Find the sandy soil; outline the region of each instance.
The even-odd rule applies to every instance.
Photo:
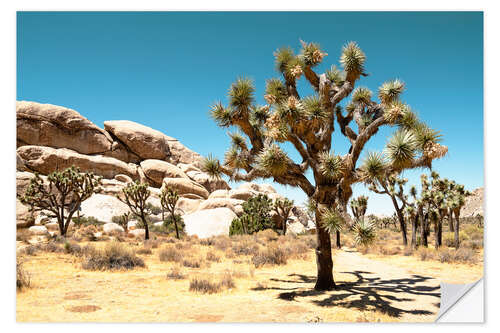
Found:
[[[316,268],[312,249],[307,260],[289,260],[287,265],[254,269],[249,261],[250,257],[239,257],[212,264],[208,267],[196,269],[182,267],[188,278],[183,280],[168,280],[165,273],[178,264],[159,262],[157,249],[150,255],[142,255],[148,267],[129,271],[111,272],[96,272],[82,270],[80,260],[68,254],[39,253],[35,256],[24,257],[24,268],[32,274],[33,287],[17,293],[17,320],[35,322],[78,322],[82,321],[101,322],[246,322],[389,321],[433,321],[438,311],[440,298],[439,284],[444,270],[452,269],[448,275],[456,277],[453,281],[461,283],[475,281],[475,276],[465,275],[466,271],[482,275],[482,266],[457,264],[449,267],[437,262],[424,264],[413,257],[391,257],[376,259],[361,254],[351,249],[335,250],[334,271],[338,289],[333,291],[319,292],[313,290]],[[236,287],[218,294],[200,294],[189,291],[189,278],[198,275],[220,276],[229,270],[235,275]],[[206,247],[196,245],[195,249],[201,256],[207,251]],[[429,265],[435,265],[441,269],[432,270]],[[456,269],[465,273],[455,275]]]

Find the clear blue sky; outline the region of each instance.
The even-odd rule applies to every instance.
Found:
[[[217,100],[226,101],[226,91],[237,76],[249,76],[256,81],[258,102],[264,105],[263,94],[266,79],[275,76],[273,52],[279,47],[289,45],[299,52],[299,39],[318,42],[329,55],[316,70],[321,71],[338,62],[342,45],[351,40],[356,41],[367,55],[366,69],[370,75],[358,83],[375,91],[380,84],[388,79],[399,78],[407,83],[407,91],[402,96],[430,126],[441,131],[444,136],[444,144],[449,147],[449,155],[433,165],[445,177],[452,178],[472,189],[483,185],[483,15],[479,12],[301,12],[189,13],[115,13],[19,12],[17,16],[17,99],[49,103],[73,108],[101,127],[105,120],[128,119],[150,126],[178,139],[187,146],[203,155],[210,153],[222,158],[229,141],[225,129],[218,128],[208,117],[209,106]],[[370,194],[369,213],[392,213],[391,201],[380,195]],[[367,146],[367,150],[381,150],[392,127],[379,132]],[[301,191],[279,186],[279,191],[300,202],[305,198]],[[335,153],[345,153],[348,146],[342,137],[334,136]],[[410,182],[418,182],[419,171],[406,172]],[[311,93],[302,78],[299,87],[304,95]],[[367,192],[363,185],[356,185],[355,195]]]

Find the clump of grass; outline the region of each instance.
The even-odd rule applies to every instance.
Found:
[[[183,260],[182,264],[184,267],[195,268],[200,268],[202,263],[200,258],[188,258],[184,260]]]
[[[248,240],[242,240],[244,241],[240,241],[233,244],[232,249],[236,256],[237,255],[254,255],[258,253],[259,249],[259,245],[252,241]]]
[[[317,242],[314,236],[309,235],[301,236],[301,237],[305,242],[305,244],[311,249],[315,249],[317,245]]]
[[[409,247],[405,247],[403,251],[403,255],[405,256],[409,256],[413,255],[414,251],[411,247],[407,246]]]
[[[98,231],[97,227],[95,225],[89,224],[91,225],[82,226],[77,230],[73,233],[72,238],[73,238],[78,241],[84,240],[93,241],[97,241],[97,237],[95,237],[95,233],[99,232]]]
[[[275,265],[286,265],[287,261],[287,256],[285,251],[280,247],[274,246],[270,246],[252,257],[252,262],[256,268],[260,267],[267,264],[274,266]]]
[[[287,258],[300,259],[305,259],[307,258],[307,254],[310,250],[309,246],[304,242],[296,240],[290,242],[288,242],[282,245],[281,246],[286,253]]]
[[[74,242],[66,241],[63,246],[65,253],[70,254],[72,254],[78,256],[82,254],[82,249],[78,244]]]
[[[152,249],[150,244],[147,244],[145,243],[142,248],[138,249],[136,252],[137,254],[148,255],[152,254]]]
[[[189,242],[178,242],[175,244],[175,248],[179,249],[180,250],[186,250],[191,248],[192,246],[193,245]]]
[[[267,229],[256,232],[256,236],[257,238],[262,239],[268,242],[278,240],[278,236],[279,236],[276,232],[271,229]]]
[[[23,268],[22,262],[17,262],[16,265],[16,286],[17,290],[22,290],[26,288],[30,288],[31,286],[31,277],[29,273]]]
[[[235,284],[231,274],[225,273],[221,279],[217,282],[213,282],[211,278],[195,277],[190,280],[190,284],[189,289],[191,291],[204,293],[209,294],[218,293],[224,290],[229,289],[235,288]]]
[[[227,259],[231,259],[236,257],[235,253],[233,252],[232,248],[228,248],[225,252],[225,256]]]
[[[461,248],[457,250],[445,249],[440,249],[437,253],[439,261],[443,263],[451,263],[455,262],[466,263],[476,263],[476,256],[474,250],[463,248]]]
[[[35,245],[29,245],[25,247],[20,251],[20,252],[25,255],[32,256],[36,256],[36,253],[39,251],[39,247]]]
[[[423,261],[430,260],[434,259],[435,257],[434,253],[429,249],[424,247],[420,247],[416,252],[417,256]]]
[[[169,279],[176,280],[186,279],[186,275],[181,271],[179,267],[176,266],[172,268],[171,269],[167,274],[167,278]]]
[[[208,251],[206,255],[206,260],[208,261],[217,262],[221,262],[221,257],[214,252],[212,251]]]
[[[158,248],[161,243],[159,240],[155,239],[156,240],[146,240],[144,243],[145,248],[146,246],[151,248],[154,249]]]
[[[218,236],[212,238],[214,247],[219,250],[223,251],[232,246],[232,242],[229,236]]]
[[[181,262],[183,257],[181,252],[179,250],[172,246],[167,246],[163,248],[162,248],[159,253],[159,257],[160,261],[173,262]]]
[[[84,269],[93,270],[109,270],[132,269],[136,267],[145,267],[144,261],[140,258],[136,256],[134,252],[121,243],[115,242],[111,242],[106,244],[104,248],[99,250],[90,251],[86,255],[86,259],[82,265]]]

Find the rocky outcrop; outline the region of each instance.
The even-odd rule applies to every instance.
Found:
[[[484,188],[481,187],[471,191],[471,196],[466,197],[465,203],[460,212],[461,217],[467,217],[484,216]]]
[[[88,199],[81,203],[81,216],[91,216],[97,219],[102,222],[112,222],[112,217],[121,215],[125,213],[129,212],[129,207],[124,203],[119,200],[113,196],[102,194],[94,194]]]
[[[203,186],[210,192],[223,189],[230,189],[230,186],[222,179],[215,179],[211,177],[207,174],[200,171],[197,171],[193,170],[191,171],[187,171],[186,173],[188,177],[197,183]]]
[[[180,196],[185,196],[190,194],[195,195],[204,199],[207,199],[209,195],[208,191],[204,187],[193,181],[189,179],[183,178],[164,178],[163,181],[162,189],[168,187],[173,189],[177,191]]]
[[[55,149],[56,148],[29,145],[31,146],[23,146],[18,148],[17,152],[23,160],[25,165],[31,170],[44,174],[48,174],[55,171],[65,169],[73,165],[79,168],[83,172],[92,172],[105,178],[111,179],[120,174],[124,174],[134,179],[138,179],[137,166],[130,163],[128,164],[115,158],[99,156],[84,155],[65,148]]]
[[[112,140],[110,136],[104,131],[74,110],[60,106],[23,101],[18,101],[16,105],[17,135],[17,140],[22,142],[27,145],[35,145],[46,146],[56,148],[68,148],[83,154],[99,154],[111,150]]]
[[[235,213],[228,208],[214,208],[216,209],[203,210],[195,212],[191,214],[184,215],[183,218],[185,225],[186,234],[191,235],[196,235],[200,238],[206,238],[219,235],[229,235],[229,228],[233,219],[237,217]]]
[[[141,162],[140,165],[143,172],[145,176],[153,186],[160,187],[164,178],[183,178],[188,179],[188,176],[180,169],[174,165],[170,163],[159,160],[149,159]]]
[[[111,234],[124,232],[124,228],[119,225],[115,223],[110,222],[103,225],[103,232],[106,234]]]

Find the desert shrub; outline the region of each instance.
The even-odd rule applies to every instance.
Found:
[[[179,232],[179,236],[185,236],[185,224],[183,220],[181,215],[176,214],[174,215],[168,215],[163,222],[163,227],[166,233],[175,235],[175,223],[177,223],[177,227]]]
[[[39,250],[39,247],[35,245],[29,245],[25,247],[20,251],[23,254],[30,256],[36,256],[36,254]]]
[[[477,259],[475,251],[472,250],[467,248],[459,248],[455,253],[455,261],[465,263],[476,263]]]
[[[413,255],[414,252],[412,248],[410,247],[405,247],[403,251],[403,255],[405,256],[409,256]]]
[[[136,256],[134,252],[121,243],[115,242],[110,242],[105,245],[103,249],[92,251],[86,255],[85,261],[82,265],[84,269],[93,270],[109,270],[132,269],[136,267],[145,267],[144,261],[140,258]]]
[[[16,232],[16,240],[18,241],[26,242],[27,244],[31,237],[31,234],[29,230],[25,229],[18,229]]]
[[[272,265],[284,265],[287,263],[287,259],[286,252],[280,247],[275,246],[271,246],[256,254],[252,258],[252,262],[257,268],[267,264]]]
[[[159,257],[160,261],[175,262],[181,262],[183,257],[181,252],[179,250],[172,246],[167,246],[163,248],[162,248],[159,253]]]
[[[48,242],[48,243],[41,246],[41,250],[47,252],[56,253],[60,253],[65,251],[64,249],[55,243],[53,242]]]
[[[476,240],[472,239],[466,241],[461,244],[461,247],[468,248],[476,250],[483,248],[483,240]]]
[[[232,247],[233,252],[237,255],[253,255],[257,254],[259,250],[259,246],[255,242],[248,240],[244,240],[239,242],[235,242]]]
[[[285,252],[287,257],[289,258],[300,259],[304,259],[306,258],[306,254],[310,251],[310,249],[305,242],[299,241],[291,241],[293,242],[288,242],[280,246]]]
[[[100,221],[96,218],[92,216],[87,216],[89,217],[74,217],[73,216],[72,221],[77,227],[84,226],[88,226],[92,225],[95,226],[105,224],[105,222]]]
[[[309,235],[305,236],[301,236],[301,238],[304,240],[306,245],[311,249],[315,249],[317,245],[317,242],[315,236]]]
[[[279,236],[274,230],[270,229],[267,229],[259,231],[256,233],[256,237],[259,239],[263,239],[266,241],[271,241],[278,240]],[[294,236],[287,235],[282,238],[287,238],[292,237]]]
[[[213,246],[214,244],[214,242],[213,238],[204,238],[206,239],[201,239],[199,240],[199,244],[203,246]]]
[[[177,242],[175,245],[176,248],[180,250],[186,250],[192,248],[192,243],[188,242]]]
[[[390,247],[380,246],[379,249],[381,254],[384,255],[396,255],[400,254],[401,250],[399,247]]]
[[[141,248],[136,251],[137,254],[148,255],[152,254],[152,250],[150,245],[144,244],[142,248]]]
[[[231,259],[236,257],[235,253],[233,252],[232,248],[230,248],[225,251],[225,256],[227,259]]]
[[[231,247],[232,243],[231,239],[227,236],[218,236],[212,238],[214,243],[213,244],[216,249],[223,251],[230,247]]]
[[[16,286],[17,290],[20,290],[31,287],[31,277],[29,273],[23,268],[23,266],[22,262],[17,262],[16,265]]]
[[[146,207],[149,211],[150,213],[154,215],[158,215],[162,213],[162,208],[159,206],[157,206],[149,202],[147,204],[146,202]]]
[[[440,249],[437,253],[438,260],[443,263],[449,263],[454,261],[454,257],[453,250],[445,249]]]
[[[193,291],[198,292],[211,294],[213,293],[217,293],[221,291],[221,285],[208,279],[200,278],[201,277],[196,277],[191,280],[190,279],[189,291]]]
[[[177,280],[185,279],[186,277],[186,275],[181,271],[179,267],[174,267],[167,273],[167,277],[168,279]]]
[[[161,243],[160,240],[156,239],[152,240],[151,239],[144,242],[144,246],[146,247],[146,246],[151,248],[154,249],[158,248]]]
[[[432,250],[424,247],[420,247],[416,252],[417,255],[422,261],[431,260],[435,258],[435,256]]]
[[[215,262],[219,262],[221,261],[221,257],[214,252],[212,251],[208,251],[206,255],[206,260],[209,261]]]
[[[196,268],[200,268],[202,264],[202,263],[200,258],[188,258],[183,260],[182,265],[185,267]]]
[[[72,236],[75,240],[79,240],[86,239],[90,241],[96,241],[97,239],[94,234],[98,232],[98,230],[95,225],[85,225],[76,230]]]
[[[226,272],[223,276],[218,282],[214,282],[211,278],[195,277],[190,280],[189,290],[192,291],[210,294],[216,293],[220,292],[225,289],[231,289],[235,287],[235,284],[231,274]]]
[[[78,256],[82,254],[82,249],[78,244],[74,242],[66,241],[63,246],[65,253],[72,254]]]

